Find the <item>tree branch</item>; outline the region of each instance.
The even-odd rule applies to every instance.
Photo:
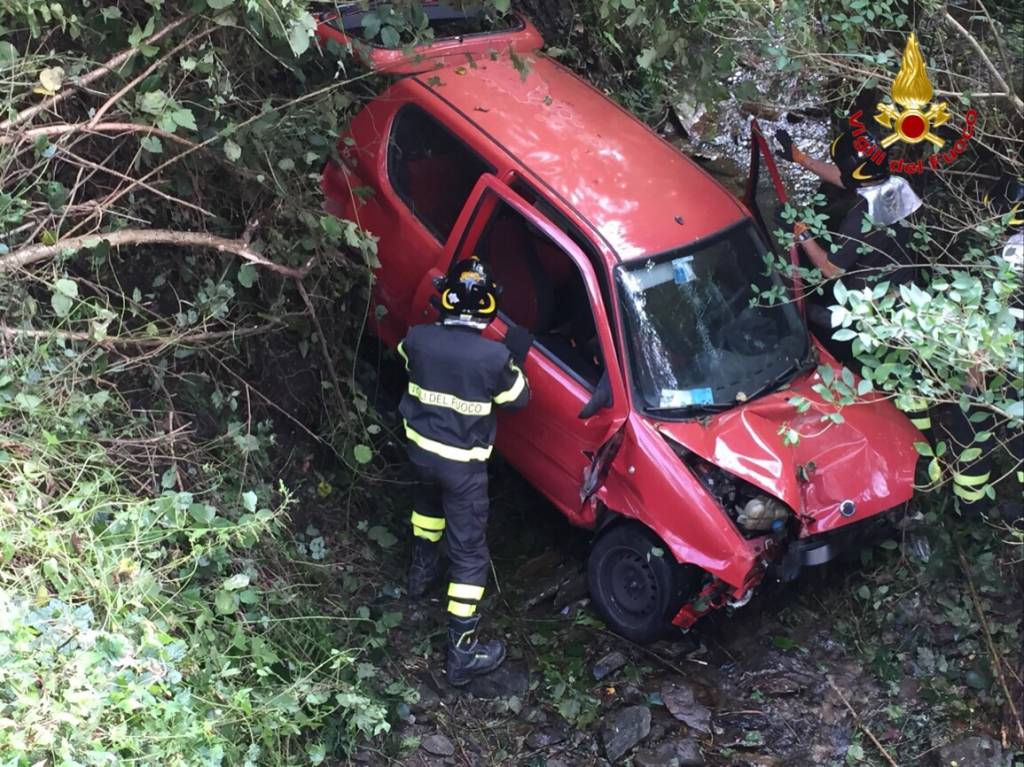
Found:
[[[118,122],[109,122],[92,125],[85,123],[70,123],[49,125],[17,132],[13,132],[0,136],[0,146],[15,143],[24,140],[31,140],[41,136],[60,136],[78,132],[97,133],[106,133],[129,132],[153,134],[187,147],[196,147],[195,143],[183,137],[156,127],[142,124]]]
[[[26,338],[43,339],[56,338],[79,342],[90,342],[105,347],[128,346],[143,348],[156,348],[178,344],[191,344],[247,337],[263,333],[278,327],[277,322],[251,328],[186,334],[179,336],[130,337],[124,336],[112,336],[97,340],[89,332],[14,328],[0,322],[0,334],[9,338]]]
[[[0,258],[0,273],[9,272],[37,262],[49,259],[69,251],[74,252],[86,247],[93,247],[104,241],[113,247],[128,245],[160,244],[211,249],[236,255],[244,260],[289,278],[300,280],[305,277],[311,266],[310,262],[301,268],[294,268],[275,263],[253,250],[244,242],[199,232],[186,232],[167,230],[124,229],[112,232],[85,235],[61,240],[52,245],[34,245],[21,248]]]
[[[0,122],[0,130],[8,130],[27,121],[39,113],[51,108],[82,88],[112,72],[140,51],[138,47],[127,49],[117,54],[102,65],[79,78],[74,84],[66,88],[59,93],[42,101],[38,104],[22,111],[14,118]],[[143,44],[151,45],[194,17],[194,14],[189,14],[166,26],[144,41]]]
[[[1006,81],[984,50],[976,38],[950,14],[948,10],[943,10],[943,17],[949,25],[953,27],[960,35],[970,43],[992,74],[1000,88],[1006,92],[1011,102],[1019,113],[1024,113],[1024,101],[1014,93],[1012,88]]]

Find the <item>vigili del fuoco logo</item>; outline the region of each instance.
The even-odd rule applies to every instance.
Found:
[[[859,110],[848,117],[849,125],[856,137],[854,145],[878,166],[887,160],[886,150],[898,141],[912,146],[927,141],[936,148],[931,155],[915,160],[896,158],[888,160],[891,172],[913,175],[951,165],[964,151],[973,135],[977,119],[977,111],[969,108],[965,115],[965,127],[950,149],[944,149],[947,141],[932,130],[945,124],[950,120],[947,102],[932,101],[934,91],[926,70],[924,59],[915,34],[910,33],[903,54],[900,68],[891,88],[891,102],[879,102],[873,119],[890,132],[881,139],[880,147],[873,144],[863,123],[863,111]]]

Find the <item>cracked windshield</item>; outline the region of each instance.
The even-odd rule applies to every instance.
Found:
[[[758,302],[759,295],[778,284],[779,278],[765,275],[764,246],[751,226],[742,226],[704,246],[681,250],[619,267],[619,285],[630,343],[635,387],[646,409],[661,410],[689,409],[743,401],[784,382],[785,373],[794,372],[808,353],[809,339],[795,305],[789,301],[773,305]]]

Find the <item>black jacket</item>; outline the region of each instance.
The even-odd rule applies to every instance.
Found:
[[[409,374],[409,386],[400,403],[407,438],[421,449],[450,460],[462,462],[486,461],[491,454],[496,432],[495,405],[517,410],[526,405],[529,398],[529,388],[524,374],[512,359],[509,350],[502,344],[482,337],[479,332],[470,328],[437,324],[414,325],[398,347]]]

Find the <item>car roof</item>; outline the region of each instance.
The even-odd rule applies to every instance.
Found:
[[[522,56],[518,69],[511,57],[504,55],[418,75],[414,79],[456,109],[563,199],[603,237],[621,260],[636,259],[694,243],[738,222],[749,215],[736,198],[697,165],[651,131],[643,123],[546,55]]]

